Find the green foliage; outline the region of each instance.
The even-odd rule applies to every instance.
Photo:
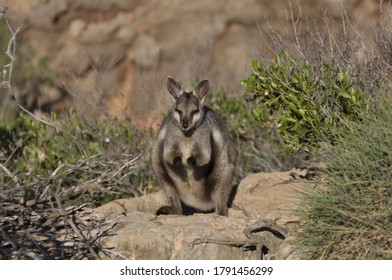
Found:
[[[307,63],[302,63],[298,60],[291,57],[282,51],[275,58],[273,63],[265,67],[261,62],[256,60],[252,62],[253,73],[246,79],[241,81],[241,85],[252,94],[252,100],[254,104],[253,117],[265,127],[276,127],[282,136],[287,151],[291,152],[302,150],[312,154],[317,150],[324,139],[332,140],[333,134],[348,127],[349,121],[359,118],[360,113],[364,110],[366,101],[361,89],[361,83],[356,83],[348,72],[343,72],[332,64],[315,67]]]
[[[81,203],[94,199],[95,205],[126,195],[124,188],[126,184],[137,182],[139,185],[132,187],[144,193],[150,184],[151,174],[144,166],[145,172],[139,173],[133,172],[137,162],[140,166],[140,161],[132,163],[133,159],[148,150],[150,132],[140,132],[132,126],[129,120],[106,119],[90,120],[85,119],[71,110],[68,116],[58,117],[54,112],[47,121],[50,125],[32,118],[24,114],[20,114],[13,127],[5,123],[0,124],[2,155],[1,160],[2,164],[16,176],[20,185],[32,187],[25,189],[25,199],[36,199],[41,195],[45,185],[59,184],[62,191],[83,184],[98,185],[96,195],[92,196],[91,193],[85,192],[80,196],[74,198],[74,203]],[[8,176],[0,177],[0,182],[5,186],[11,189],[14,185],[14,181]],[[137,181],[132,177],[138,176]]]
[[[392,137],[392,106],[390,102],[384,100],[370,110],[363,122],[350,124],[352,129],[336,139],[336,145],[328,145],[321,154],[321,161],[326,162],[327,168],[322,170],[320,175],[322,180],[318,179],[315,191],[306,196],[303,205],[303,216],[304,224],[301,231],[299,248],[305,253],[306,258],[319,259],[392,259],[392,253],[392,161],[391,143]]]
[[[287,154],[282,147],[280,139],[273,129],[262,128],[252,116],[250,108],[245,96],[229,96],[223,88],[219,88],[211,95],[208,106],[216,112],[222,117],[227,128],[231,139],[233,140],[237,148],[238,155],[237,166],[238,172],[237,176],[241,178],[248,174],[261,171],[284,170],[292,167],[296,163],[294,157]]]

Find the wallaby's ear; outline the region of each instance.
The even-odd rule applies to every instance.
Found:
[[[181,92],[181,90],[179,84],[173,78],[169,76],[167,80],[167,88],[171,95],[173,96],[174,100],[175,100],[180,96]]]
[[[209,90],[209,80],[207,79],[205,79],[200,82],[199,83],[196,88],[196,95],[199,100],[200,103],[203,104],[205,98]]]

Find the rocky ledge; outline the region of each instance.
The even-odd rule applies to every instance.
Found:
[[[197,214],[185,216],[169,215],[156,216],[155,211],[164,204],[164,197],[162,191],[138,198],[116,200],[93,210],[88,214],[95,219],[105,221],[99,231],[104,232],[99,241],[100,257],[104,259],[300,259],[299,252],[294,251],[295,234],[299,227],[300,218],[297,211],[302,194],[313,186],[303,178],[307,175],[305,170],[294,169],[286,172],[260,173],[251,175],[243,179],[238,186],[236,193],[227,217],[218,216],[213,214]]]

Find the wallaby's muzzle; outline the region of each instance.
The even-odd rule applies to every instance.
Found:
[[[184,120],[182,123],[182,128],[183,130],[187,130],[189,127],[189,125],[188,120]]]

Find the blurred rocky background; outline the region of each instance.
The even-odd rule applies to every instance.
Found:
[[[0,6],[9,6],[8,17],[14,28],[23,25],[22,31],[18,35],[18,67],[14,75],[17,101],[31,111],[64,111],[71,107],[93,116],[128,116],[139,126],[156,128],[171,102],[165,86],[166,77],[170,75],[183,82],[185,88],[207,76],[215,87],[222,86],[231,94],[244,93],[238,82],[248,74],[251,59],[258,56],[271,57],[275,51],[268,38],[276,32],[286,40],[295,38],[294,21],[298,19],[323,25],[323,21],[339,21],[346,15],[352,24],[357,25],[362,37],[371,35],[376,21],[381,17],[379,0],[303,0],[291,2],[286,0],[222,0],[210,1],[172,0],[168,1],[150,0],[97,0],[93,1],[73,0],[0,0]],[[6,42],[2,34],[0,45],[4,49]]]

